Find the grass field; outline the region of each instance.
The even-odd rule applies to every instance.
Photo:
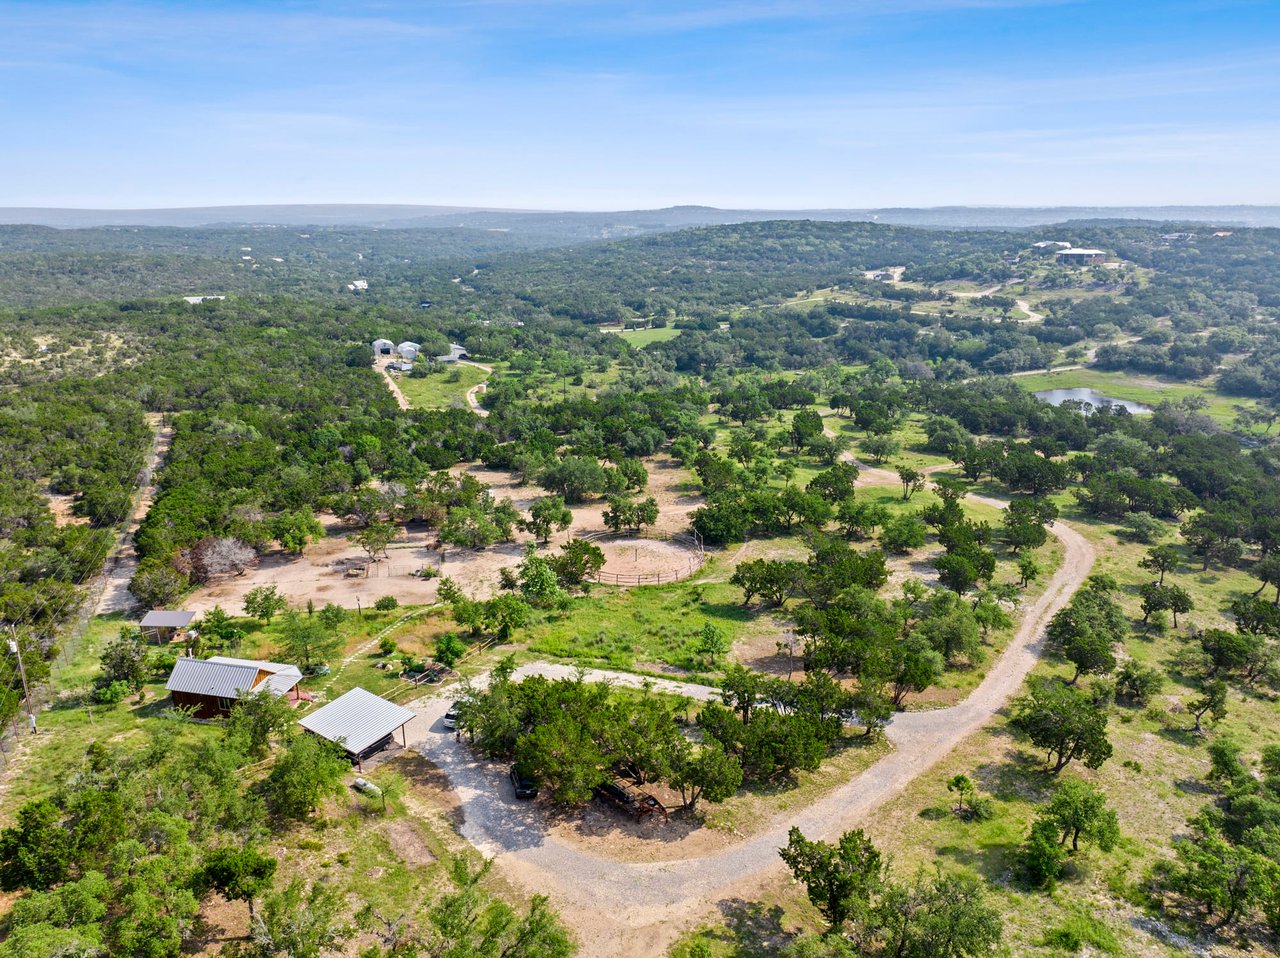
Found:
[[[709,664],[696,650],[700,631],[709,622],[722,632],[727,643],[735,641],[754,615],[740,605],[741,591],[725,582],[682,582],[677,584],[626,589],[596,586],[590,595],[573,600],[565,612],[547,613],[521,634],[533,654],[573,660],[596,666],[627,670],[651,671],[666,666],[701,674]]]
[[[401,390],[414,408],[429,409],[438,409],[454,407],[467,408],[466,394],[469,389],[489,378],[489,374],[475,366],[455,364],[445,371],[435,372],[423,378],[415,378],[411,376],[402,376],[396,381]]]
[[[636,329],[623,331],[617,334],[635,348],[642,348],[653,343],[664,342],[675,338],[683,331],[674,327]]]

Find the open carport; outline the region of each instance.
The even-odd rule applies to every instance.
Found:
[[[363,762],[392,743],[395,732],[400,730],[402,744],[406,744],[403,727],[416,716],[411,710],[357,687],[301,719],[298,723],[307,731],[340,746],[357,766],[363,769]]]

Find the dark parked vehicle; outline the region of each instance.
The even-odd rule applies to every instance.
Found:
[[[510,777],[514,790],[515,798],[523,800],[536,798],[538,792],[538,788],[535,782],[527,777],[514,766],[510,770]]]

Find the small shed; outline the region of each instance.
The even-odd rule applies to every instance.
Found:
[[[356,687],[301,719],[298,723],[309,732],[341,746],[355,764],[362,768],[362,761],[391,744],[395,731],[400,730],[403,743],[407,745],[403,727],[416,716],[413,711],[360,688]]]
[[[278,697],[292,693],[303,677],[296,666],[264,661],[215,656],[208,659],[179,658],[166,684],[175,706],[192,710],[197,717],[207,719],[227,716],[240,698],[265,691]]]
[[[373,352],[375,356],[388,356],[392,354],[396,346],[390,340],[382,339],[378,339],[372,342]]]
[[[419,344],[414,343],[410,341],[406,341],[399,344],[397,351],[402,359],[411,362],[415,360],[419,354],[421,348]]]
[[[194,612],[179,610],[152,610],[145,615],[140,624],[140,629],[145,639],[159,643],[169,643],[178,632],[184,632],[195,616]]]

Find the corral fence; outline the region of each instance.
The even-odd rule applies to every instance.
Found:
[[[706,554],[702,536],[694,530],[671,534],[649,530],[640,532],[593,531],[576,537],[594,543],[633,539],[644,539],[673,543],[683,547],[686,554],[683,562],[673,561],[672,568],[651,572],[623,573],[600,571],[589,578],[597,583],[619,586],[632,586],[671,583],[689,578],[696,574],[706,562]]]

